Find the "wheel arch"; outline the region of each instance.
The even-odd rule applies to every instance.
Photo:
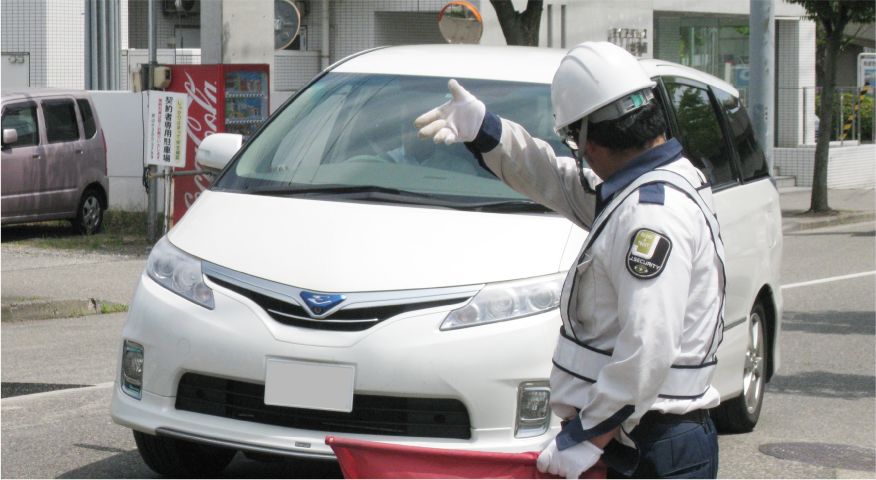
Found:
[[[773,375],[775,368],[774,356],[776,352],[776,347],[775,343],[778,325],[778,318],[777,309],[772,287],[768,285],[764,285],[758,293],[755,302],[762,305],[766,316],[765,321],[767,341],[767,357],[766,382],[770,381]]]
[[[80,197],[90,190],[94,190],[98,192],[102,208],[105,212],[108,208],[108,196],[102,184],[98,182],[93,182],[85,186]]]

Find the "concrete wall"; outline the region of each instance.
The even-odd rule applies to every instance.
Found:
[[[4,53],[24,52],[29,53],[30,76],[30,87],[47,87],[48,65],[46,55],[46,0],[1,0],[0,5],[0,44]]]
[[[828,187],[840,189],[849,188],[876,188],[876,164],[873,160],[876,156],[876,145],[857,145],[853,142],[846,142],[846,146],[840,146],[839,142],[835,142],[830,146],[828,169]],[[812,187],[815,146],[806,146],[795,148],[774,148],[774,161],[780,175],[788,175],[796,177],[796,186]]]

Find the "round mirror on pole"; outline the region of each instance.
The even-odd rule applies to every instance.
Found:
[[[301,23],[301,15],[297,6],[291,0],[275,0],[275,16],[274,20],[275,50],[281,50],[291,45],[294,40],[298,36]]]
[[[443,7],[439,14],[438,19],[439,29],[442,35],[448,43],[471,44],[475,44],[479,42],[483,32],[483,21],[480,13],[476,7],[467,1],[461,0],[450,2]]]

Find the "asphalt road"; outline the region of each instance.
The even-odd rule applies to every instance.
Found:
[[[753,433],[720,436],[720,478],[876,478],[876,338],[876,314],[874,310],[876,255],[874,248],[876,224],[870,223],[790,234],[785,236],[783,276],[785,308],[781,370],[768,387],[760,423]],[[114,424],[109,417],[110,386],[116,370],[116,352],[124,314],[117,314],[71,319],[3,323],[2,328],[2,478],[155,478],[138,457],[130,431]],[[225,473],[226,477],[245,478],[295,477],[304,478],[339,477],[339,472],[333,464],[286,461],[263,464],[238,455]],[[855,273],[869,274],[852,278],[841,277]]]

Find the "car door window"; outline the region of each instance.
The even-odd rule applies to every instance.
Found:
[[[664,82],[668,95],[676,114],[676,121],[687,158],[705,173],[713,186],[735,182],[731,161],[731,151],[724,138],[717,114],[707,89],[670,80]]]
[[[757,143],[749,116],[737,97],[727,92],[713,88],[713,92],[726,115],[733,143],[739,158],[742,179],[747,181],[768,176],[769,172],[765,157]]]
[[[94,117],[89,101],[86,99],[77,99],[77,104],[79,108],[83,123],[85,138],[88,139],[94,137],[96,130],[96,125]]]
[[[47,142],[50,143],[65,142],[79,139],[79,133],[77,119],[74,104],[72,100],[52,100],[43,103],[43,113],[45,118]]]
[[[15,143],[8,145],[13,148],[18,147],[39,145],[39,130],[35,104],[31,103],[24,104],[12,105],[6,108],[2,117],[2,129],[16,129],[18,138]]]

